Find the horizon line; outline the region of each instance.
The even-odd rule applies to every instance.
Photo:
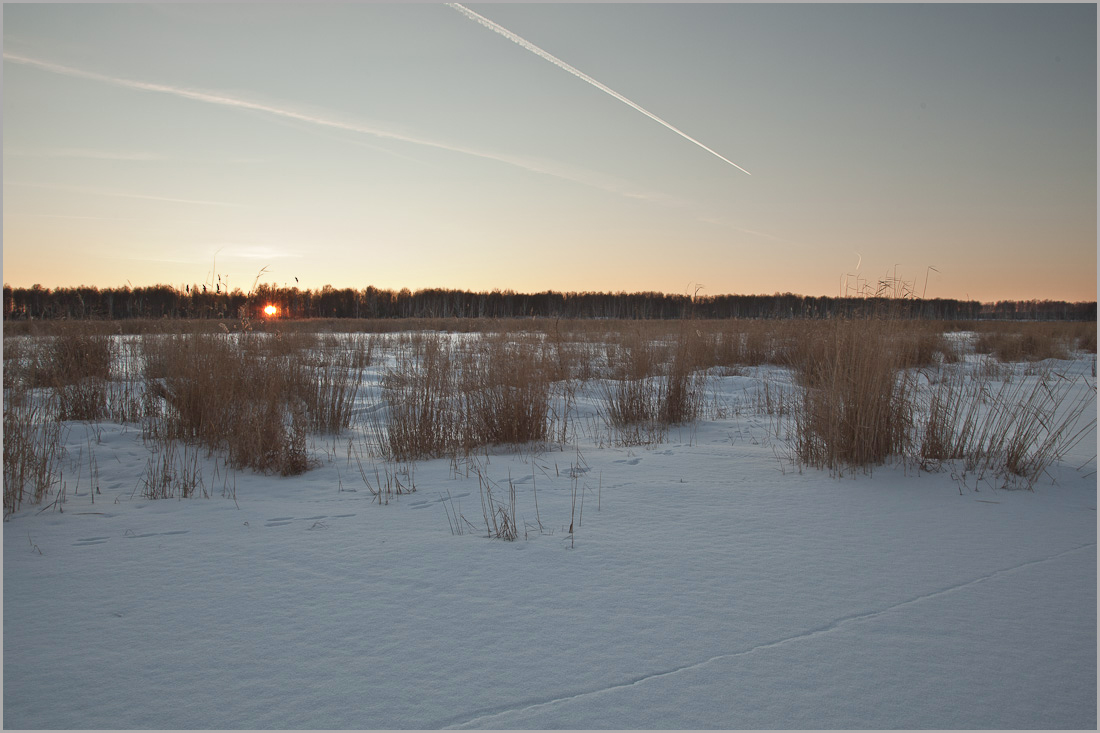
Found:
[[[691,301],[733,297],[822,299],[837,300],[876,300],[906,302],[947,301],[993,305],[1000,303],[1034,303],[1095,304],[1097,299],[1076,300],[1049,298],[1018,298],[1000,297],[990,300],[979,300],[968,296],[954,297],[892,297],[888,295],[813,295],[788,291],[767,293],[730,292],[711,294],[693,294],[658,290],[563,290],[547,289],[527,291],[519,291],[509,288],[497,288],[481,290],[436,286],[422,287],[414,289],[405,286],[394,288],[366,285],[359,288],[349,286],[337,288],[328,283],[317,287],[304,286],[300,283],[276,285],[261,282],[260,286],[268,285],[267,289],[276,292],[318,293],[329,287],[335,292],[363,293],[370,290],[398,295],[405,290],[411,295],[434,292],[470,295],[484,295],[499,294],[523,297],[546,295],[575,296],[658,296],[668,298],[684,298]],[[133,285],[128,283],[110,287],[84,284],[48,287],[36,283],[29,286],[3,283],[4,290],[33,290],[37,285],[45,294],[59,291],[89,289],[98,291],[151,289],[166,288],[189,297],[202,283],[183,283],[179,286],[162,282],[144,285]],[[230,290],[224,289],[220,292],[208,291],[206,295],[222,298],[233,297],[253,297],[237,286]],[[191,288],[189,293],[185,287]]]

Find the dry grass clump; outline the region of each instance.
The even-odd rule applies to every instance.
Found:
[[[500,487],[483,473],[480,466],[475,464],[475,470],[479,480],[479,491],[483,513],[483,517],[486,525],[487,537],[512,541],[518,538],[519,530],[516,518],[516,492],[514,484],[509,478],[508,495],[507,500],[502,500],[492,494],[495,487],[500,492]]]
[[[548,368],[549,360],[548,349],[537,344],[512,344],[501,337],[487,342],[463,364],[462,385],[464,415],[463,446],[467,452],[480,445],[521,444],[547,441],[550,436],[549,414],[550,410],[551,385]]]
[[[713,344],[708,344],[703,334],[693,328],[683,327],[671,340],[656,342],[642,332],[631,333],[617,344],[609,345],[608,356],[610,378],[598,384],[604,402],[606,422],[616,431],[617,442],[626,445],[646,444],[659,441],[668,425],[691,423],[699,418],[706,400],[706,376],[704,370],[713,356]]]
[[[59,420],[94,421],[106,416],[108,412],[108,394],[106,381],[96,378],[89,378],[80,382],[58,387]]]
[[[63,453],[62,443],[63,431],[62,423],[56,419],[56,410],[49,405],[37,405],[25,397],[17,398],[5,389],[3,415],[3,504],[5,517],[18,510],[25,499],[37,504],[43,500],[50,488],[61,481],[60,459]]]
[[[774,349],[774,337],[767,323],[758,322],[743,322],[736,333],[737,343],[737,364],[748,366],[757,366],[767,363],[773,359]]]
[[[418,339],[411,350],[406,350],[399,354],[394,367],[387,369],[382,380],[382,393],[389,410],[389,419],[385,437],[387,452],[394,460],[411,460],[424,457],[437,457],[451,454],[459,443],[459,429],[460,419],[454,350],[451,343],[435,334]]]
[[[349,445],[349,460],[354,457],[361,479],[372,497],[372,501],[376,501],[381,505],[388,505],[391,499],[399,495],[414,493],[416,489],[414,464],[410,462],[403,468],[394,467],[392,471],[387,465],[381,473],[374,465],[374,482],[372,483],[368,472],[363,466],[362,457],[357,449]]]
[[[550,370],[551,380],[557,382],[586,382],[597,378],[603,366],[604,354],[599,345],[588,342],[552,340],[548,342],[552,350],[552,360],[546,365]]]
[[[35,342],[19,342],[12,338],[5,341],[5,350],[10,345],[14,346],[14,353],[5,357],[5,387],[15,387],[17,383],[29,388],[45,388],[53,392],[57,398],[55,406],[60,420],[97,420],[109,415],[110,380],[117,350],[115,342],[110,336],[82,330],[68,324],[63,333]]]
[[[681,424],[693,422],[700,417],[705,398],[706,378],[705,373],[701,371],[704,355],[704,345],[701,334],[694,330],[687,330],[679,335],[673,349],[670,362],[661,382],[658,419],[663,424]]]
[[[1040,361],[1047,359],[1067,359],[1074,340],[1063,324],[1033,323],[1009,323],[984,326],[977,336],[974,347],[976,353],[991,354],[1001,362]]]
[[[657,416],[660,411],[660,390],[658,381],[654,378],[646,379],[628,379],[608,380],[600,383],[599,390],[605,404],[607,422],[613,427],[619,428],[630,425],[657,422]]]
[[[277,355],[296,355],[308,350],[316,348],[321,341],[321,337],[316,333],[303,331],[285,331],[280,330],[271,334],[261,345],[271,353]],[[338,344],[339,339],[331,339],[331,342]]]
[[[43,389],[57,396],[52,404],[59,419],[90,421],[108,419],[120,422],[135,422],[141,419],[141,401],[133,371],[135,356],[134,344],[105,333],[91,323],[68,324],[54,336],[5,338],[4,383],[6,389]]]
[[[348,391],[319,388],[310,367],[294,356],[266,351],[254,342],[255,335],[244,334],[239,342],[227,336],[194,334],[152,338],[145,340],[147,392],[151,417],[147,430],[159,438],[195,441],[212,450],[224,450],[231,465],[266,472],[295,476],[311,466],[305,448],[305,436],[310,425],[329,425],[350,415],[351,396]],[[345,401],[333,406],[332,398]]]
[[[940,364],[954,364],[960,361],[961,357],[953,343],[945,337],[942,324],[935,322],[905,322],[899,327],[898,344],[899,365],[903,368],[915,368],[934,367]]]
[[[1036,376],[995,380],[954,371],[945,375],[931,394],[927,411],[922,420],[923,430],[920,441],[920,456],[922,463],[961,459],[967,471],[993,475],[1022,480],[1025,487],[1030,488],[1052,461],[1065,454],[1096,426],[1096,418],[1082,423],[1082,419],[1095,410],[1095,392],[1089,399],[1089,390],[1077,391],[1073,380],[1048,369]]]
[[[821,324],[793,355],[796,377],[803,388],[802,409],[794,413],[794,449],[799,460],[806,464],[835,470],[847,466],[868,466],[883,463],[889,456],[902,454],[908,446],[912,416],[910,402],[911,381],[900,376],[901,359],[896,348],[893,327],[881,321],[836,321]]]
[[[777,335],[781,332],[783,325],[776,322],[770,322],[739,320],[731,320],[717,323],[696,322],[692,325],[705,330],[700,334],[701,340],[700,366],[706,368],[717,366],[729,368],[745,366],[757,366],[774,361]]]
[[[187,498],[200,494],[209,497],[199,464],[199,455],[196,447],[186,442],[167,439],[154,441],[152,454],[147,463],[145,472],[141,479],[142,495],[148,499]]]
[[[559,321],[555,320],[547,327],[540,342],[551,350],[546,366],[549,371],[551,381],[575,383],[595,379],[600,372],[604,359],[602,345],[594,341]]]
[[[1073,324],[1071,337],[1077,349],[1088,353],[1097,354],[1097,325],[1094,321],[1093,323],[1085,323]]]
[[[108,380],[115,349],[107,336],[89,335],[68,327],[64,335],[41,340],[5,339],[3,421],[3,483],[5,516],[19,509],[24,501],[40,503],[52,487],[61,481],[60,461],[63,455],[62,439],[66,429],[62,420],[95,420],[107,412]]]
[[[606,353],[607,373],[611,378],[621,380],[641,380],[657,375],[659,367],[666,359],[666,351],[658,340],[658,335],[645,329],[640,325],[632,325],[621,332],[607,334]]]
[[[398,355],[396,362],[383,376],[382,393],[389,410],[389,421],[385,434],[386,453],[395,460],[468,454],[480,446],[548,441],[553,429],[551,415],[552,349],[534,342],[515,343],[505,338],[472,339],[464,343],[436,334],[420,336]]]
[[[607,423],[616,428],[657,422],[660,410],[660,387],[657,377],[659,364],[665,356],[659,352],[657,343],[638,327],[619,335],[618,342],[612,341],[607,344],[607,372],[609,379],[598,384],[605,406]]]
[[[105,380],[110,377],[115,357],[114,341],[108,336],[77,332],[67,336],[56,336],[50,344],[45,355],[45,363],[40,365],[37,375],[42,385],[50,386],[75,384],[89,378]]]
[[[3,345],[3,389],[8,390],[28,382],[25,374],[27,370],[26,365],[30,360],[33,347],[33,340],[23,337],[18,338],[4,338]]]
[[[982,397],[985,392],[986,382],[968,377],[963,370],[953,370],[942,375],[930,395],[927,407],[920,419],[921,436],[919,454],[922,464],[927,468],[929,463],[964,458],[972,444],[981,416]]]
[[[5,337],[14,336],[47,337],[64,336],[78,331],[84,333],[103,336],[124,334],[131,335],[150,333],[176,333],[196,331],[215,332],[218,328],[218,321],[201,319],[126,319],[118,320],[96,319],[68,320],[61,319],[19,320],[4,320],[3,328]]]
[[[304,401],[311,431],[329,434],[339,433],[350,426],[352,414],[362,379],[363,370],[371,364],[374,340],[360,337],[352,337],[324,342],[319,356],[307,361],[294,352],[288,352],[300,396]]]

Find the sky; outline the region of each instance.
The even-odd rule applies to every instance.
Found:
[[[843,295],[895,278],[922,295],[941,298],[1095,300],[1097,288],[1097,21],[1095,5],[475,4],[453,7],[442,4],[3,4],[3,281],[14,286],[197,284],[216,278],[247,291],[257,281],[276,285],[487,290]]]

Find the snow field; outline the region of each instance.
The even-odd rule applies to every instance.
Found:
[[[763,378],[783,384],[783,370],[762,368],[711,381],[725,414],[690,428],[672,428],[662,444],[619,448],[592,417],[598,403],[583,394],[578,401],[577,446],[486,452],[472,459],[504,500],[511,477],[521,535],[515,543],[486,539],[478,478],[447,458],[416,462],[411,469],[416,491],[378,505],[348,457],[348,442],[370,466],[364,425],[338,438],[313,437],[310,449],[319,466],[289,479],[226,470],[211,456],[200,461],[211,499],[147,500],[136,489],[149,457],[138,426],[68,424],[68,460],[85,460],[78,491],[72,466],[63,510],[26,506],[4,525],[4,726],[11,728],[894,728],[1096,728],[1096,493],[1094,436],[1052,467],[1031,492],[1000,490],[994,481],[967,481],[901,464],[833,476],[792,464],[775,418],[751,410]],[[360,410],[373,410],[378,367],[370,368]],[[447,514],[450,507],[475,527],[455,536]],[[1083,358],[1064,367],[1081,374],[1091,367]],[[237,499],[221,496],[228,481]]]

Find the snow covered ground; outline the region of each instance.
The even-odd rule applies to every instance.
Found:
[[[749,409],[753,389],[784,379],[781,370],[763,368],[712,382],[729,415],[668,433],[666,442],[646,447],[611,447],[581,428],[577,446],[418,462],[398,478],[417,489],[381,505],[373,498],[347,448],[365,445],[359,432],[312,440],[318,468],[292,479],[226,471],[214,457],[199,460],[210,498],[149,501],[136,489],[150,456],[137,425],[69,425],[64,509],[26,506],[4,524],[3,725],[8,728],[1092,728],[1097,726],[1096,504],[1095,434],[1026,492],[896,464],[839,476],[794,466],[772,418]],[[486,538],[479,470],[502,501],[514,485],[520,536],[515,543]],[[1088,377],[1092,356],[1063,366]],[[378,464],[382,476],[408,467]]]

